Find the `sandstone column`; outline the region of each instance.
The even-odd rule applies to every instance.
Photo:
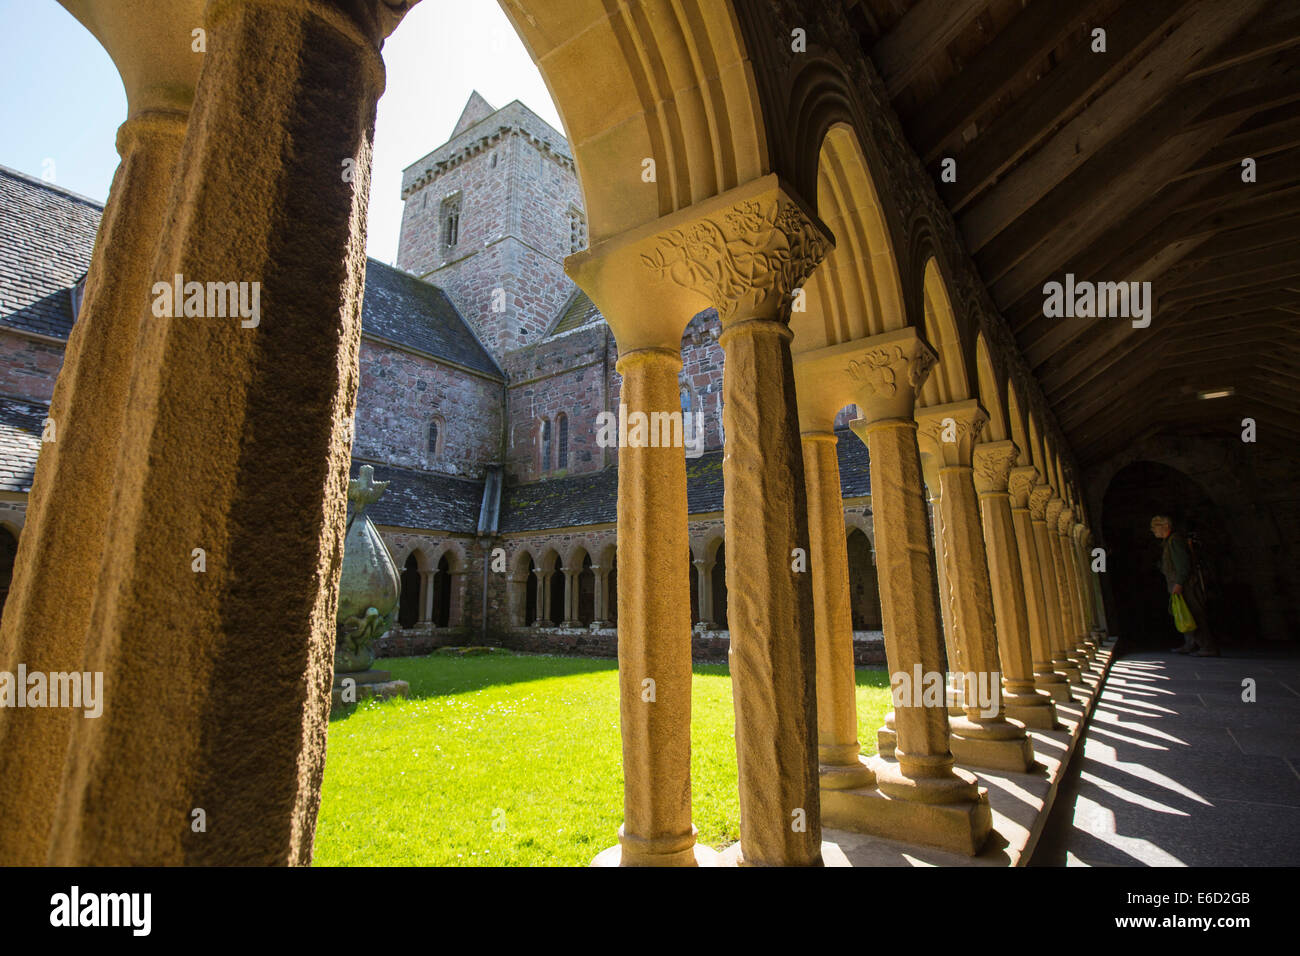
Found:
[[[606,623],[604,619],[605,607],[605,593],[607,581],[607,570],[597,565],[593,564],[591,568],[594,580],[593,597],[593,625],[602,626]]]
[[[155,101],[137,111],[118,129],[117,148],[121,158],[101,221],[80,312],[70,335],[48,414],[56,425],[56,439],[43,445],[32,486],[0,634],[0,669],[13,673],[22,662],[30,672],[82,671],[86,636],[107,531],[118,446],[126,414],[135,341],[148,299],[153,251],[164,224],[172,180],[184,138],[194,77],[177,76],[176,109]],[[44,865],[69,736],[82,715],[67,708],[0,708],[0,860],[11,865]]]
[[[382,1],[217,0],[206,7],[207,53],[151,276],[157,283],[137,306],[144,313],[133,364],[85,668],[104,672],[107,701],[103,718],[76,722],[53,827],[51,863],[284,864],[310,861],[325,748],[351,429],[357,387],[365,224],[375,104],[385,81],[378,47],[402,14]],[[239,292],[241,314],[167,300],[173,278]],[[207,833],[191,828],[194,809],[206,815]],[[190,20],[174,25],[188,37]]]
[[[1030,512],[1030,493],[1037,480],[1037,469],[1030,465],[1012,468],[1007,482],[1019,561],[1020,583],[1025,602],[1035,687],[1046,693],[1055,701],[1070,701],[1069,685],[1064,675],[1053,669],[1051,640],[1044,594],[1044,579]]]
[[[795,568],[799,553],[809,554],[808,518],[788,322],[791,297],[829,248],[822,232],[796,202],[776,185],[768,195],[742,202],[729,215],[710,220],[724,238],[725,255],[720,263],[699,262],[722,269],[722,284],[711,296],[723,321],[719,341],[724,350],[723,409],[726,449],[723,462],[730,656],[734,692],[741,814],[741,852],[746,863],[768,865],[820,865],[822,861],[815,688],[815,644],[811,574]],[[688,244],[688,257],[699,251]]]
[[[1061,596],[1051,543],[1056,537],[1048,532],[1047,505],[1054,495],[1049,485],[1041,484],[1031,490],[1029,500],[1032,528],[1035,540],[1044,593],[1044,607],[1050,639],[1053,669],[1073,683],[1079,682],[1081,677],[1078,665],[1065,654],[1064,629],[1061,613]]]
[[[682,555],[689,552],[685,448],[634,440],[630,425],[626,442],[618,450],[618,528],[616,557],[608,574],[616,571],[616,591],[604,608],[617,614],[621,731],[624,778],[624,817],[616,846],[598,855],[593,865],[649,866],[711,864],[717,854],[698,844],[691,820],[690,732],[692,658],[689,579],[682,569]],[[621,353],[616,367],[622,378],[621,403],[627,406],[628,416],[680,412],[681,338],[691,317],[709,304],[706,298],[648,267],[647,259],[671,229],[661,220],[600,241],[566,260],[566,271],[595,303],[610,324]],[[691,210],[674,215],[681,223],[689,223]]]
[[[1079,604],[1080,600],[1069,556],[1070,548],[1066,529],[1073,523],[1073,514],[1068,502],[1062,499],[1062,507],[1057,515],[1055,527],[1056,557],[1059,557],[1058,574],[1062,590],[1062,611],[1065,624],[1066,652],[1082,668],[1087,668],[1089,663],[1087,652],[1082,640],[1082,622]],[[1054,528],[1049,524],[1049,533]]]
[[[1045,526],[1052,573],[1056,586],[1055,615],[1058,621],[1059,650],[1062,657],[1078,669],[1087,668],[1087,660],[1076,648],[1076,638],[1072,604],[1069,593],[1070,588],[1065,569],[1059,530],[1061,513],[1066,504],[1053,488],[1053,497],[1049,498],[1045,510]]]
[[[693,563],[697,576],[697,580],[700,621],[707,626],[713,626],[713,611],[712,570],[714,566],[714,562],[696,558]]]
[[[851,425],[868,446],[875,546],[886,651],[894,694],[895,760],[877,757],[867,761],[876,776],[876,787],[822,791],[823,818],[833,826],[942,847],[972,855],[980,851],[992,827],[986,794],[968,771],[957,769],[949,745],[949,721],[944,692],[943,650],[929,527],[913,413],[916,393],[936,358],[912,327],[799,355],[800,380],[823,383],[809,397],[830,396],[817,411],[831,415],[846,403],[856,403],[862,417]],[[804,392],[800,394],[801,414],[810,414]]]
[[[1008,486],[1010,471],[1020,452],[1010,440],[976,444],[973,455],[975,488],[979,496],[989,574],[993,592],[993,603],[1007,714],[1031,728],[1050,729],[1056,726],[1055,710],[1051,697],[1037,689],[1029,636],[1028,615]]]
[[[1071,551],[1077,585],[1081,600],[1083,639],[1090,657],[1094,660],[1099,646],[1093,633],[1097,621],[1093,599],[1092,574],[1083,543],[1087,526],[1077,519],[1069,531]]]
[[[561,570],[564,575],[565,592],[565,605],[563,617],[563,626],[573,628],[580,626],[578,607],[579,600],[578,589],[578,575],[581,570],[580,566],[575,568],[562,568]]]
[[[625,447],[619,449],[618,544],[618,643],[624,776],[624,822],[619,831],[620,865],[695,865],[696,839],[691,817],[690,759],[691,665],[689,582],[680,567],[680,555],[687,550],[686,478],[684,450],[670,447]],[[681,367],[680,351],[667,348],[642,348],[621,354],[616,367],[623,378],[621,400],[631,411],[670,411],[681,406],[677,378]]]
[[[844,789],[874,785],[874,775],[861,755],[858,728],[848,561],[836,436],[829,421],[809,422],[801,410],[803,451],[807,494],[816,650],[816,676],[820,780],[822,789]],[[800,395],[813,386],[800,381]]]
[[[1033,751],[1022,724],[1007,720],[1001,694],[1001,667],[994,619],[993,596],[972,469],[973,444],[987,422],[987,415],[974,400],[923,408],[916,412],[919,442],[939,464],[940,494],[939,521],[951,601],[952,642],[957,652],[965,715],[950,720],[951,750],[959,763],[1022,772],[1034,764]]]
[[[1093,656],[1093,650],[1087,640],[1087,630],[1084,618],[1082,600],[1081,581],[1078,575],[1072,530],[1075,522],[1073,508],[1065,507],[1058,519],[1058,532],[1060,536],[1063,563],[1069,592],[1074,638],[1074,649],[1080,655],[1083,666],[1087,666]]]

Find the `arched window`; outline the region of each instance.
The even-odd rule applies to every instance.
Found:
[[[551,454],[551,425],[548,419],[542,421],[540,431],[540,472],[546,472],[550,470]]]
[[[878,587],[878,580],[870,540],[862,530],[855,528],[847,535],[848,565],[849,569],[852,630],[881,631],[882,615]]]
[[[557,469],[564,469],[568,467],[568,423],[567,416],[561,412],[557,417],[557,430],[558,434],[557,447]]]
[[[459,224],[461,212],[461,194],[458,192],[443,199],[441,211],[443,247],[448,251],[455,248],[459,240]]]

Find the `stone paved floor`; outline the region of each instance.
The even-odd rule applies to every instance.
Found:
[[[1085,734],[1084,747],[1068,771],[1032,861],[1034,865],[1113,866],[1300,865],[1300,656],[1263,652],[1227,652],[1223,658],[1191,658],[1166,652],[1142,651],[1115,660]],[[1256,702],[1242,701],[1244,679],[1255,681]]]

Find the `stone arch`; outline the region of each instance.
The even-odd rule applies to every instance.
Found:
[[[1038,470],[1041,482],[1048,482],[1049,478],[1047,470],[1047,460],[1044,453],[1042,430],[1037,415],[1031,410],[1028,418],[1030,450],[1033,466]]]
[[[837,241],[807,285],[807,314],[793,317],[795,336],[794,350],[799,352],[867,337],[906,325],[901,279],[888,220],[858,136],[849,125],[840,122],[826,130],[819,156],[816,189],[818,213]]]
[[[848,560],[851,618],[853,630],[880,630],[882,626],[882,613],[874,555],[874,542],[861,528],[855,527],[849,531],[846,541]]]
[[[548,86],[574,155],[588,219],[591,245],[756,179],[770,171],[767,133],[749,58],[733,5],[709,0],[647,0],[635,11],[611,7],[602,0],[504,0],[502,6]],[[655,185],[649,188],[642,178],[644,159],[654,161]],[[598,69],[601,82],[591,83],[592,69]]]
[[[985,337],[982,332],[976,337],[976,362],[978,393],[981,405],[988,414],[988,422],[985,428],[984,436],[987,441],[1002,441],[1010,438],[1010,430],[1003,402],[998,372],[990,354]]]
[[[1021,467],[1034,465],[1029,435],[1028,422],[1022,410],[1023,406],[1018,396],[1014,380],[1008,379],[1006,387],[1006,404],[1011,440],[1017,445],[1018,451],[1017,465]]]
[[[966,367],[965,350],[958,323],[948,291],[949,285],[945,279],[936,256],[931,255],[924,266],[922,282],[922,296],[924,335],[938,357],[938,362],[922,386],[918,404],[923,406],[940,405],[960,401],[971,397]]]
[[[401,627],[410,628],[425,619],[425,602],[429,562],[422,549],[416,547],[411,550],[399,567],[400,586],[397,624]]]
[[[531,552],[526,548],[521,548],[514,557],[510,582],[511,586],[511,623],[517,626],[530,626],[537,620],[539,603],[537,564]]]

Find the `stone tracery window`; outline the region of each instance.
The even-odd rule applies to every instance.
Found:
[[[459,240],[459,228],[461,213],[461,193],[457,192],[443,199],[441,211],[442,231],[442,242],[445,250],[450,250],[455,248]]]
[[[435,416],[428,425],[427,442],[427,453],[430,461],[434,461],[441,457],[445,436],[444,421],[441,416]]]
[[[546,472],[550,470],[551,454],[551,425],[549,420],[543,420],[540,427],[539,437],[540,443],[540,462],[539,471]]]

